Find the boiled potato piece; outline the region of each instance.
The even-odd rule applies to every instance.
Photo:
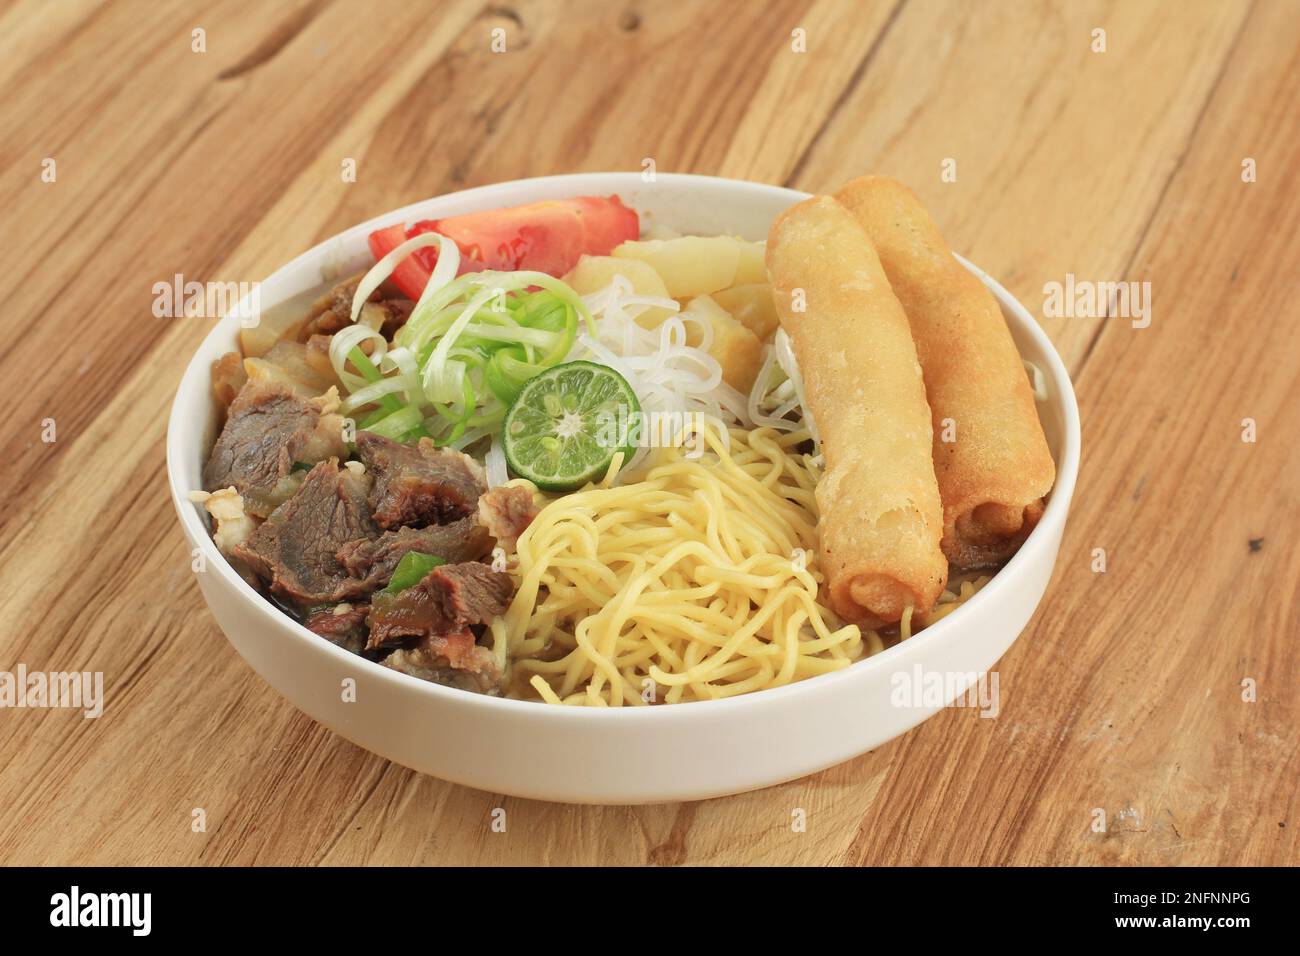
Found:
[[[740,256],[739,243],[731,237],[707,237],[687,236],[674,239],[624,242],[613,250],[612,255],[617,258],[642,261],[652,266],[662,279],[669,295],[674,298],[692,297],[718,291],[734,284]]]
[[[563,280],[580,295],[588,295],[608,287],[616,276],[626,277],[638,294],[659,296],[669,298],[666,287],[657,272],[648,263],[634,259],[617,258],[613,256],[599,256],[583,255]]]
[[[757,335],[734,318],[709,295],[692,298],[684,313],[687,323],[687,344],[698,345],[702,340],[699,324],[688,320],[694,318],[706,323],[712,329],[712,340],[707,352],[721,364],[723,380],[743,393],[748,393],[762,365],[762,344]]]
[[[737,270],[732,285],[739,286],[767,282],[767,276],[765,262],[765,244],[761,242],[750,242],[736,238],[739,252]]]
[[[640,295],[652,296],[666,299],[670,297],[662,279],[649,263],[636,259],[616,258],[612,256],[594,256],[584,255],[563,280],[580,295],[588,295],[608,287],[616,276],[622,276],[630,282],[634,292]],[[637,315],[637,322],[645,328],[655,328],[669,315],[674,314],[672,310],[663,308],[650,308]]]
[[[766,341],[772,337],[779,326],[779,319],[772,296],[771,286],[765,281],[740,285],[714,293],[713,298],[718,304],[749,329],[762,341]]]

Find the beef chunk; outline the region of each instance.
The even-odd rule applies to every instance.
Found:
[[[478,501],[478,519],[500,546],[508,552],[516,551],[518,538],[537,515],[539,510],[531,492],[522,486],[497,487],[483,495]]]
[[[375,522],[386,531],[400,527],[448,523],[472,514],[486,485],[481,466],[468,456],[451,449],[436,447],[430,439],[421,439],[418,446],[405,445],[373,433],[362,431],[356,438],[358,454],[375,480],[370,500]]]
[[[437,556],[452,564],[478,560],[491,552],[491,541],[487,530],[472,518],[465,518],[447,525],[435,525],[418,529],[405,527],[383,533],[377,538],[366,538],[344,544],[337,553],[338,560],[352,576],[364,579],[369,589],[385,588],[403,556],[412,550]]]
[[[245,543],[236,548],[236,556],[247,562],[261,580],[268,582],[272,592],[301,607],[340,602],[367,594],[365,583],[348,575],[335,556],[344,543],[379,534],[369,516],[367,497],[370,487],[370,477],[350,468],[340,468],[334,459],[315,465],[293,497],[274,510]]]
[[[488,566],[476,561],[435,567],[421,582],[394,595],[379,592],[374,596],[369,617],[370,634],[367,649],[388,646],[406,638],[439,636],[487,623],[504,612],[515,590],[515,583],[508,574],[494,571]]]
[[[362,275],[359,274],[337,284],[313,303],[309,316],[297,337],[301,342],[316,334],[331,335],[351,323],[351,305]],[[377,289],[370,297],[370,301],[377,299],[379,294]]]
[[[229,408],[229,415],[202,472],[203,490],[212,491],[233,486],[243,498],[247,513],[263,518],[292,492],[295,481],[289,477],[295,462],[314,462],[344,454],[343,421],[334,411],[337,397],[333,394],[314,400],[303,400],[282,383],[249,381],[240,390]]]
[[[299,335],[299,341],[306,341],[313,335],[331,335],[350,324],[352,303],[362,275],[359,274],[336,285],[328,292],[313,303],[310,316]],[[404,299],[383,300],[381,290],[376,289],[363,306],[359,317],[366,320],[388,337],[405,322],[413,308],[414,303]]]
[[[332,608],[323,609],[308,616],[304,623],[308,629],[350,652],[359,654],[364,648],[366,632],[365,621],[370,609],[367,604],[340,604]]]
[[[487,648],[476,645],[473,634],[464,628],[448,634],[426,637],[412,647],[395,650],[381,662],[385,666],[421,679],[465,690],[482,693],[491,693],[497,690],[500,678],[492,654]]]
[[[486,624],[504,613],[515,591],[514,581],[509,575],[491,570],[489,566],[473,562],[436,567],[419,585],[437,601],[444,616],[459,625]]]
[[[374,326],[378,320],[380,333],[389,339],[405,324],[413,310],[415,303],[405,299],[390,299],[377,302],[369,302],[363,307],[358,320]]]

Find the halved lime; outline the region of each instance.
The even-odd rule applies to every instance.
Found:
[[[613,368],[586,361],[575,361],[554,366],[528,381],[508,410],[503,423],[502,444],[507,463],[514,474],[528,479],[544,491],[572,491],[605,475],[616,452],[624,451],[624,463],[632,457],[639,437],[640,405],[629,383]]]

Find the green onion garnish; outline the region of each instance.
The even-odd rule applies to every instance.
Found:
[[[339,373],[352,398],[345,400],[345,412],[362,411],[359,427],[403,442],[429,435],[440,445],[457,445],[497,431],[508,407],[528,380],[565,360],[574,346],[580,321],[593,328],[592,316],[580,297],[561,280],[536,272],[480,272],[442,281],[438,288],[427,288],[389,349],[377,334],[360,328],[339,344],[336,369],[345,358],[361,375]],[[374,340],[374,358],[365,354],[359,346],[363,340]]]

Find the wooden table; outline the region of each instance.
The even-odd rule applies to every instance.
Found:
[[[0,178],[4,223],[0,550],[0,669],[103,671],[107,708],[96,721],[65,710],[0,710],[0,861],[8,863],[324,863],[1273,864],[1298,862],[1300,476],[1300,312],[1300,5],[1293,1],[1115,3],[811,2],[444,3],[171,3],[17,0],[0,12]],[[757,179],[822,192],[868,170],[902,177],[921,194],[958,248],[1038,311],[1048,282],[1150,281],[1152,318],[1043,318],[1077,383],[1086,449],[1077,494],[1052,587],[1029,628],[999,666],[1003,710],[996,721],[950,709],[885,747],[817,776],[747,795],[692,804],[606,809],[539,804],[456,787],[374,757],[297,713],[236,657],[202,603],[165,487],[163,437],[172,390],[210,321],[153,317],[155,281],[256,279],[339,229],[410,201],[478,184],[563,171],[639,169],[647,157],[660,169]],[[491,832],[495,807],[508,810],[507,833]],[[807,832],[792,832],[793,809],[806,810]]]

